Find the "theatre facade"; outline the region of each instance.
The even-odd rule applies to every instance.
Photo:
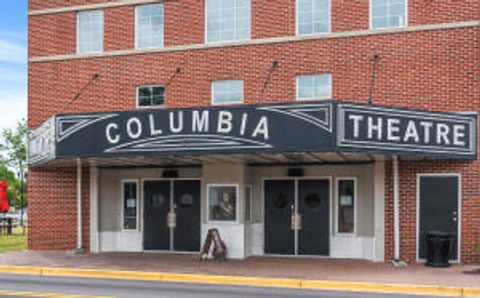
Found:
[[[29,15],[29,245],[30,249],[82,250],[93,253],[114,252],[147,252],[198,253],[209,229],[217,228],[228,249],[228,257],[242,259],[254,256],[303,256],[391,261],[422,262],[425,256],[425,234],[431,230],[451,233],[451,261],[469,263],[477,261],[476,247],[480,242],[480,191],[477,122],[480,99],[479,43],[480,23],[474,19],[480,4],[445,4],[445,15],[434,21],[426,18],[432,8],[422,6],[421,1],[386,1],[395,9],[374,21],[382,6],[377,0],[341,8],[336,1],[321,1],[329,10],[300,0],[295,4],[241,1],[194,1],[84,1],[76,7],[52,1],[29,0]],[[328,19],[326,32],[303,33],[306,12]],[[282,27],[263,15],[266,11],[287,16]],[[230,12],[236,17],[234,34],[226,29]],[[351,15],[362,16],[359,24],[346,22]],[[211,19],[222,18],[220,29]],[[191,15],[192,20],[185,23],[185,14]]]

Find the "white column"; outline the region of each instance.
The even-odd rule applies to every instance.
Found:
[[[393,168],[393,209],[394,221],[394,261],[400,261],[400,217],[399,194],[399,174],[398,157],[394,155],[392,160]]]
[[[385,261],[385,193],[385,163],[382,161],[376,161],[374,165],[374,197],[375,205],[374,203],[375,215],[374,225],[375,229],[374,236],[375,236],[374,261],[381,262]]]
[[[82,185],[81,181],[82,177],[82,168],[81,161],[78,157],[77,162],[77,250],[82,250],[82,209],[81,202],[82,193],[81,191]]]
[[[98,167],[91,166],[90,169],[90,252],[95,253],[100,252],[99,233],[99,212],[98,183]]]

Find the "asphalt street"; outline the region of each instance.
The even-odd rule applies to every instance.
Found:
[[[171,283],[136,281],[113,280],[103,279],[71,278],[18,275],[0,274],[0,297],[63,297],[67,298],[98,297],[139,297],[143,298],[154,297],[196,298],[205,297],[211,298],[224,297],[285,297],[348,298],[355,297],[384,298],[417,298],[423,296],[394,295],[363,293],[341,292],[290,289],[230,286],[207,285],[180,283]]]

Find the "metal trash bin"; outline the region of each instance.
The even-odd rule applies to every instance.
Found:
[[[449,262],[451,242],[451,234],[445,232],[435,231],[430,231],[426,233],[426,239],[425,243],[426,247],[426,266],[437,267],[447,267],[450,265]]]

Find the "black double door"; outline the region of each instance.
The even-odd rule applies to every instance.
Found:
[[[293,255],[297,254],[304,255],[329,255],[330,215],[330,183],[328,179],[286,179],[284,180],[265,180],[264,184],[265,216],[265,253],[270,254]],[[299,225],[292,225],[292,215],[295,214],[300,217]]]
[[[419,216],[418,255],[420,259],[425,259],[425,237],[427,232],[434,231],[446,232],[452,235],[451,239],[450,260],[458,260],[458,241],[459,201],[459,194],[460,180],[458,175],[435,175],[430,176],[426,175],[419,178]]]
[[[200,246],[200,192],[201,184],[199,180],[149,180],[144,182],[144,250],[151,250],[198,251]],[[176,216],[176,224],[174,228],[168,226],[167,219],[169,212],[174,212]]]

